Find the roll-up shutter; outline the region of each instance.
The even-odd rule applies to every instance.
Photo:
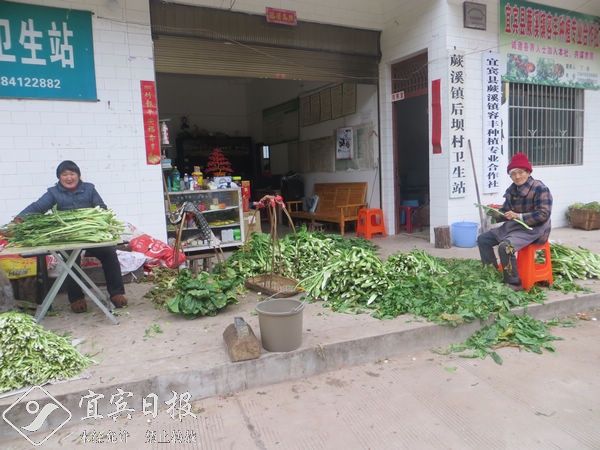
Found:
[[[378,79],[379,47],[379,31],[365,30],[304,22],[292,27],[267,23],[265,17],[212,9],[156,2],[151,2],[151,10],[156,72],[189,74],[334,82],[344,81],[365,84],[376,84]]]

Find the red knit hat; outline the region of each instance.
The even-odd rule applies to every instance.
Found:
[[[507,168],[508,174],[512,169],[519,168],[523,169],[531,173],[532,171],[532,167],[525,153],[516,153],[512,158]]]

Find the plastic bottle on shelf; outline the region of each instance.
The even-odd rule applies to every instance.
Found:
[[[181,179],[181,175],[179,171],[175,165],[171,174],[171,180],[172,190],[173,192],[177,192],[181,190],[181,182],[180,184]]]
[[[184,175],[182,179],[182,190],[186,190],[190,189],[189,182],[189,178],[188,173],[184,173]]]
[[[204,184],[203,175],[203,174],[199,169],[196,173],[197,184],[199,187],[199,189],[202,189]]]
[[[168,127],[165,121],[164,120],[161,124],[160,128],[161,132],[161,141],[162,145],[168,145],[170,144],[169,137],[169,132]]]

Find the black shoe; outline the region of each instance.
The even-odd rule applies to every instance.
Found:
[[[516,292],[519,292],[524,290],[524,288],[519,284],[508,284],[509,288]]]

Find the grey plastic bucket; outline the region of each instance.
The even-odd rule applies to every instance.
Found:
[[[258,312],[261,341],[264,349],[273,352],[282,352],[291,351],[298,348],[301,344],[302,340],[302,324],[304,303],[298,300],[292,299],[273,299],[259,302],[254,309]]]

